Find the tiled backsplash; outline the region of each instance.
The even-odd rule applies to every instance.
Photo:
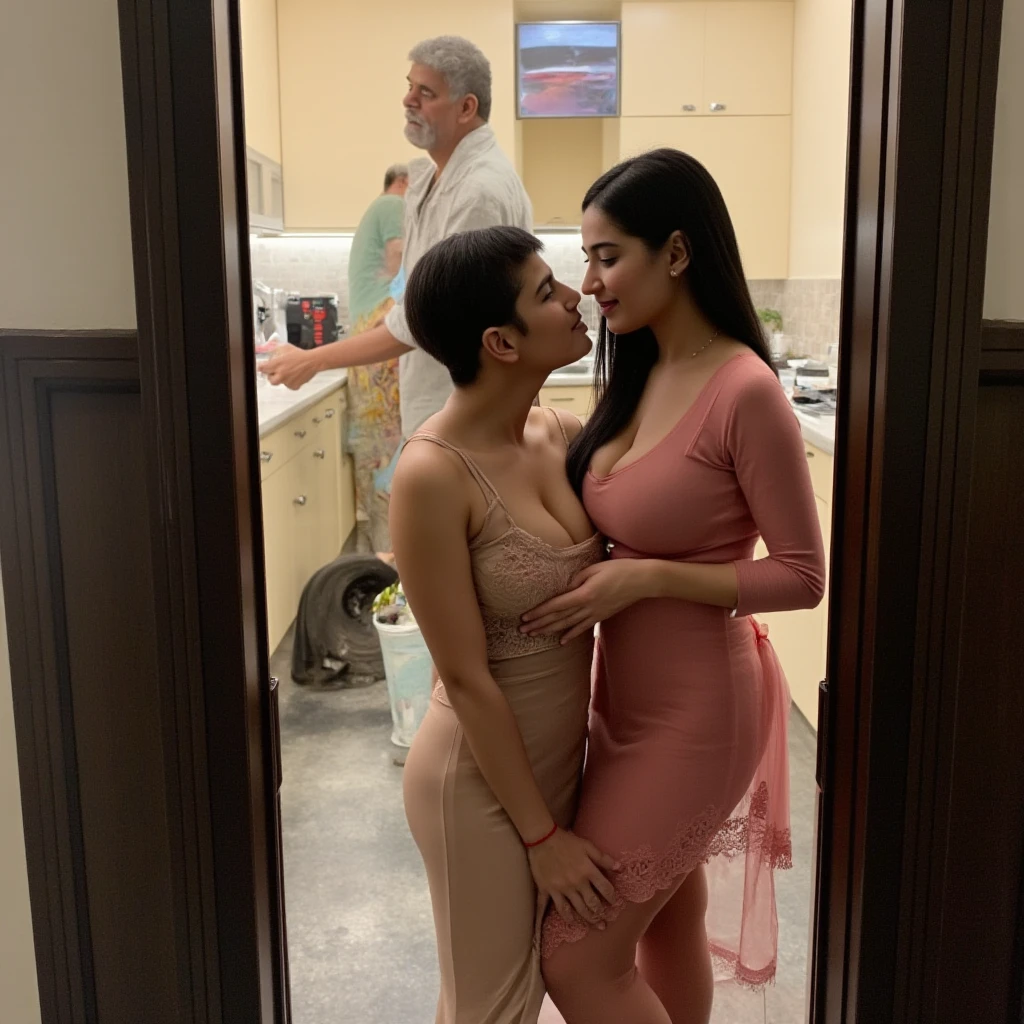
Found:
[[[748,282],[756,309],[769,308],[777,310],[782,316],[785,347],[794,355],[809,356],[825,362],[828,355],[828,347],[839,341],[841,287],[839,279],[789,279],[785,280],[761,280]]]
[[[339,321],[349,327],[347,271],[352,235],[338,236],[292,236],[268,237],[250,236],[251,263],[253,278],[272,288],[279,288],[304,294],[337,294],[339,299]]]
[[[347,273],[351,236],[300,236],[254,237],[250,239],[253,277],[269,286],[308,294],[335,293],[339,296],[339,320],[348,327]],[[825,359],[829,345],[838,340],[840,295],[840,282],[835,279],[792,279],[788,280],[754,280],[749,283],[755,307],[776,309],[781,313],[787,346],[793,353]],[[558,279],[578,289],[585,271],[580,235],[575,232],[544,232],[539,233],[545,245],[544,256]],[[599,322],[599,311],[593,299],[585,296],[580,308],[590,328],[596,329]]]

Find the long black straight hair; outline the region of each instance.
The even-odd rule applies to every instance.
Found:
[[[589,189],[582,204],[584,211],[594,204],[627,235],[641,240],[652,254],[661,250],[674,232],[681,231],[687,242],[690,260],[685,272],[690,290],[701,312],[721,334],[746,344],[774,370],[767,341],[748,289],[733,225],[719,188],[707,170],[690,155],[665,147],[626,161],[605,172]],[[567,464],[569,479],[579,495],[594,452],[624,430],[634,416],[651,371],[658,357],[658,342],[649,326],[621,336],[610,333],[602,318],[595,356],[596,409],[569,449]]]

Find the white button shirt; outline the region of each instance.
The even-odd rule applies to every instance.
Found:
[[[403,269],[406,280],[420,257],[434,244],[457,232],[501,225],[516,226],[532,232],[532,206],[513,165],[502,152],[489,124],[470,132],[460,143],[432,189],[431,185],[437,166],[427,157],[410,164],[410,179],[405,201]],[[399,380],[403,437],[409,437],[444,405],[454,386],[446,368],[418,347],[409,330],[403,304],[398,303],[388,312],[385,323],[394,337],[414,350],[401,356]]]

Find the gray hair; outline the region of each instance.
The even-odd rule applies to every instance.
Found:
[[[482,120],[488,121],[491,110],[491,71],[489,62],[479,48],[466,39],[455,36],[441,36],[418,43],[408,56],[411,61],[433,69],[444,77],[453,99],[460,99],[468,95],[474,95],[478,102],[478,113]]]
[[[407,179],[409,175],[408,166],[405,164],[393,164],[386,170],[384,180],[384,188],[386,192],[396,181],[402,179]]]

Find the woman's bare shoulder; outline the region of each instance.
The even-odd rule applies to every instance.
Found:
[[[570,443],[580,432],[582,428],[582,423],[576,415],[566,410],[538,406],[531,409],[529,422],[536,430],[544,432],[549,442],[560,449],[564,449],[566,442]]]
[[[396,467],[392,484],[392,500],[396,494],[420,498],[454,496],[462,494],[461,483],[460,460],[456,453],[428,438],[414,436],[405,443]]]

